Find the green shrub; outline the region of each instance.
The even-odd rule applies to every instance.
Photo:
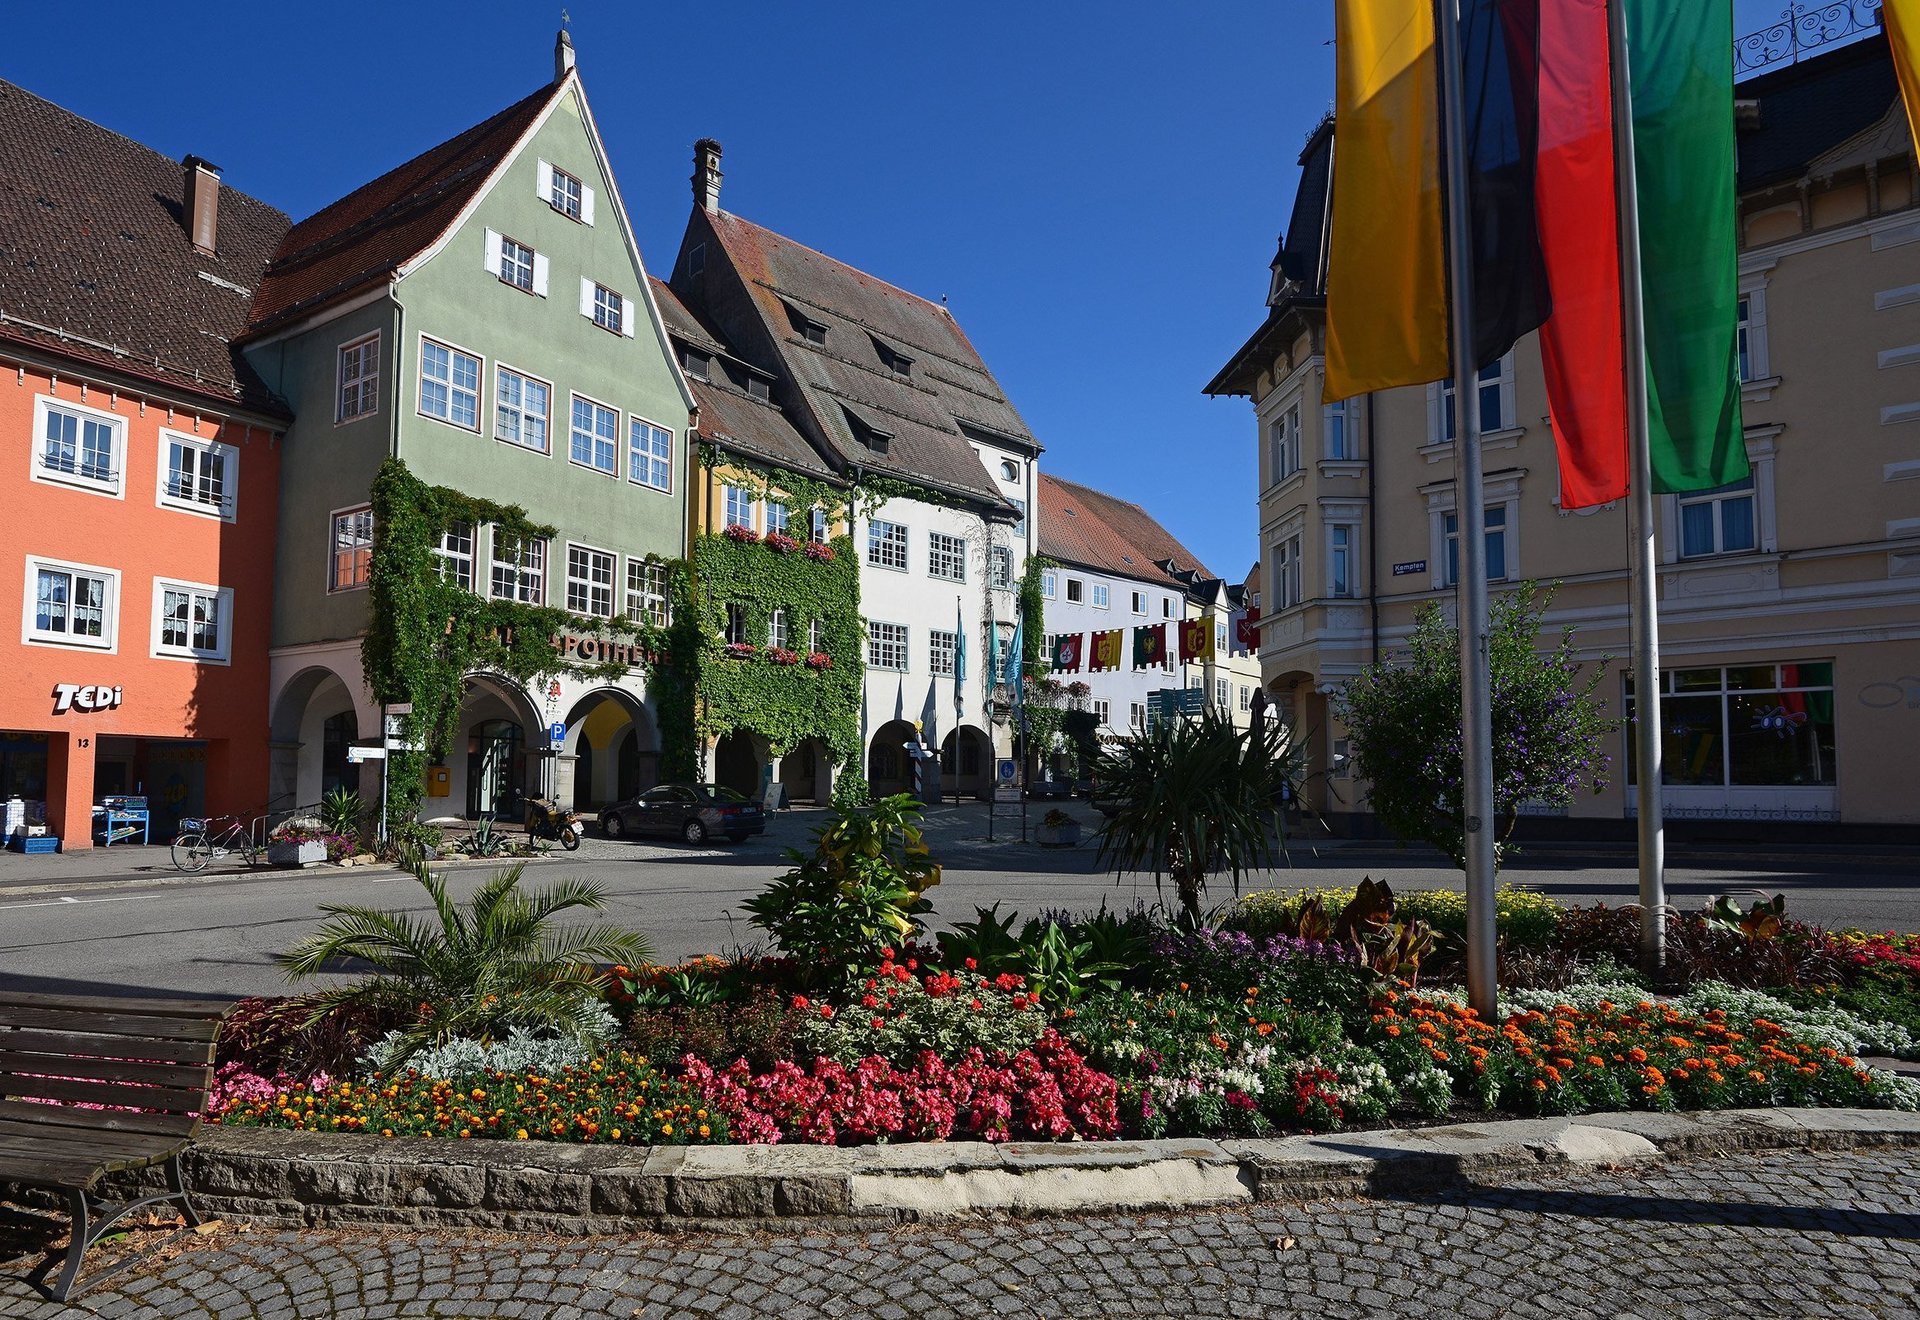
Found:
[[[1260,939],[1291,929],[1308,900],[1317,897],[1328,912],[1340,912],[1356,896],[1355,888],[1325,887],[1285,891],[1257,891],[1243,896],[1225,924],[1243,930]],[[1496,923],[1500,937],[1513,947],[1537,947],[1552,939],[1559,926],[1562,907],[1548,895],[1516,886],[1502,885],[1496,893]],[[1463,937],[1466,929],[1466,902],[1463,892],[1450,889],[1406,890],[1395,895],[1395,917],[1405,921],[1424,921],[1435,930]]]

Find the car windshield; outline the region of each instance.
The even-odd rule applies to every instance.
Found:
[[[750,801],[746,796],[730,788],[715,784],[705,784],[699,786],[697,791],[705,798],[724,803],[746,803]]]

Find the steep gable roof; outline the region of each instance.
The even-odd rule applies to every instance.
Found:
[[[1799,179],[1820,155],[1877,124],[1899,99],[1899,87],[1884,32],[1757,76],[1737,85],[1736,98],[1757,103],[1757,120],[1737,136],[1739,189],[1744,194],[1768,186]]]
[[[686,378],[699,411],[698,436],[742,457],[776,465],[801,474],[838,480],[830,464],[807,442],[778,403],[754,397],[731,384],[722,367],[722,378],[703,381],[691,376]],[[718,357],[738,358],[717,332],[699,319],[666,283],[650,276],[651,289],[671,338]]]
[[[249,299],[290,221],[281,211],[223,184],[219,190],[216,252],[197,252],[183,225],[184,165],[5,81],[0,81],[0,337],[56,351],[145,379],[279,414],[285,412],[233,345],[246,326]]]
[[[442,236],[542,112],[568,86],[565,80],[544,86],[486,120],[385,173],[292,227],[275,253],[254,302],[248,333],[258,334],[337,302],[388,276]]]
[[[1048,558],[1150,583],[1166,583],[1185,590],[1214,576],[1174,537],[1138,504],[1125,501],[1083,485],[1041,472],[1038,482],[1038,533],[1040,553]]]
[[[704,218],[750,298],[798,393],[840,463],[922,482],[1008,511],[968,438],[967,431],[1039,450],[1038,443],[948,310],[771,231],[727,213],[696,211],[696,220]],[[905,376],[896,373],[882,357],[883,351],[912,360]],[[884,454],[862,442],[861,430],[887,434]],[[810,343],[801,327],[808,321],[825,328],[825,344]]]

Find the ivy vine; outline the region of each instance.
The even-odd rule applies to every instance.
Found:
[[[428,764],[444,760],[457,730],[458,714],[470,673],[493,673],[523,687],[556,675],[599,678],[623,676],[629,667],[617,662],[592,663],[563,656],[550,640],[563,629],[632,641],[654,658],[647,667],[655,674],[680,668],[665,662],[670,640],[665,630],[623,618],[587,620],[559,608],[491,598],[447,579],[435,550],[445,532],[456,524],[491,525],[496,536],[552,539],[556,529],[531,521],[523,509],[421,482],[399,458],[386,459],[370,490],[374,529],[369,578],[370,623],[362,644],[362,667],[370,693],[382,705],[411,704],[403,740],[422,749],[389,753],[387,823],[390,832],[417,818]],[[684,566],[670,565],[670,581],[685,584]]]

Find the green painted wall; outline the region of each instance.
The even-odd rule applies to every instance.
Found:
[[[569,92],[468,219],[434,257],[397,284],[409,364],[401,379],[398,455],[424,480],[524,506],[534,519],[561,528],[561,537],[624,554],[684,554],[687,407],[673,370],[669,347],[656,333],[645,299],[644,273],[621,230],[609,183],[595,157],[577,96]],[[420,339],[424,334],[483,358],[485,377],[478,434],[418,413]],[[500,362],[552,383],[549,454],[542,455],[494,437],[495,367]],[[615,478],[572,463],[567,456],[572,393],[576,391],[620,412],[622,433]],[[629,481],[626,430],[636,414],[675,433],[672,492],[662,493]],[[510,236],[548,257],[548,294],[544,298],[520,291],[485,268],[487,229]],[[537,189],[538,161],[543,159],[582,180],[595,194],[594,224],[585,226],[555,211]],[[636,321],[633,338],[612,334],[579,313],[583,276],[633,299]],[[564,544],[550,548],[549,601],[564,604]]]

